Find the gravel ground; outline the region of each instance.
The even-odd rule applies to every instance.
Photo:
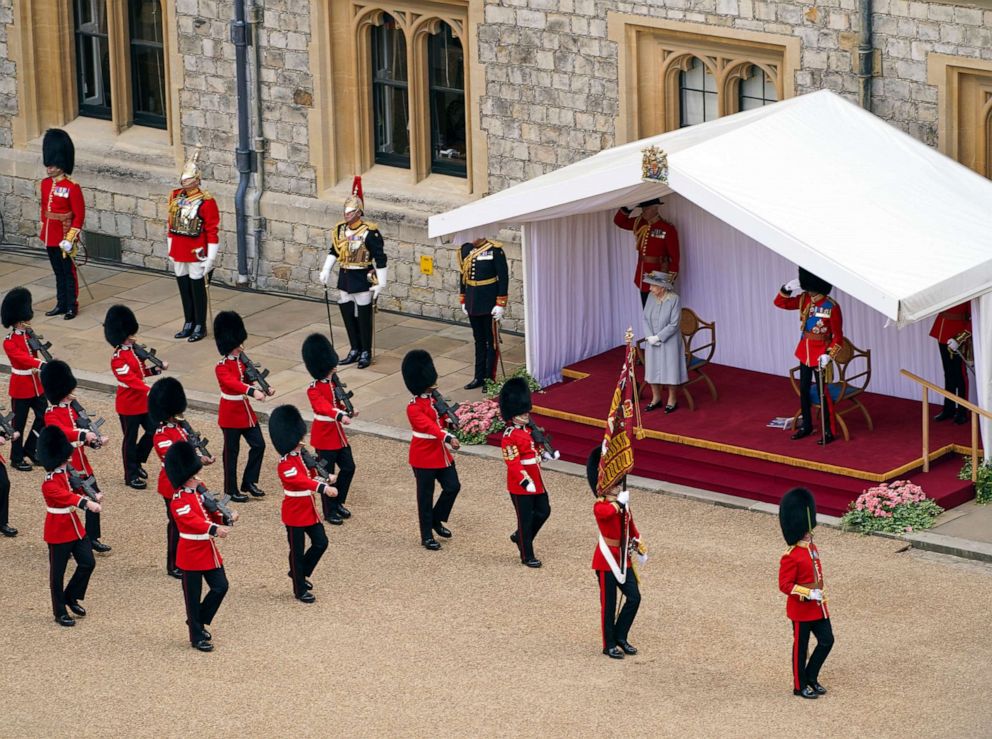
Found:
[[[59,628],[50,618],[40,472],[12,472],[11,521],[21,536],[0,541],[4,577],[0,735],[267,735],[290,729],[301,735],[552,735],[753,736],[992,736],[988,620],[992,594],[992,567],[902,550],[901,542],[819,531],[837,643],[820,677],[831,693],[815,702],[792,697],[790,669],[791,631],[775,581],[783,545],[775,518],[633,491],[633,509],[652,554],[642,585],[643,602],[630,637],[641,653],[620,663],[600,655],[597,587],[589,566],[596,541],[590,494],[582,479],[549,473],[553,513],[535,546],[546,567],[533,572],[521,566],[507,537],[514,521],[499,462],[465,457],[458,463],[463,487],[450,524],[455,537],[435,554],[418,546],[413,485],[404,444],[368,437],[354,438],[359,473],[348,504],[355,516],[342,527],[328,527],[330,548],[314,575],[316,604],[295,602],[287,576],[287,541],[279,517],[275,455],[269,448],[261,482],[269,496],[240,506],[242,519],[223,546],[231,590],[212,627],[216,652],[202,655],[188,646],[180,584],[164,574],[165,511],[157,493],[123,487],[112,400],[84,390],[83,404],[105,415],[115,437],[107,448],[92,455],[105,493],[104,538],[115,550],[99,560],[85,604],[90,614],[73,629]],[[191,421],[221,447],[213,417],[192,412]],[[220,470],[215,465],[204,477],[219,490]]]

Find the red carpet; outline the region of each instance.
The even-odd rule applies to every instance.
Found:
[[[690,412],[680,391],[678,411],[667,415],[661,409],[641,415],[648,438],[635,441],[636,475],[776,503],[789,487],[802,485],[814,490],[822,512],[839,516],[865,488],[882,481],[909,477],[922,486],[927,495],[946,508],[958,505],[974,496],[970,482],[956,480],[962,454],[970,448],[970,427],[947,422],[930,424],[931,463],[931,472],[921,473],[921,403],[867,392],[862,398],[876,429],[870,432],[861,413],[855,410],[845,416],[852,438],[845,442],[838,427],[838,440],[824,448],[816,444],[816,435],[792,442],[791,431],[767,428],[767,423],[776,416],[790,416],[798,410],[798,397],[787,378],[713,364],[706,370],[718,390],[719,400],[714,402],[703,382],[691,386],[697,409]],[[606,416],[624,351],[620,347],[567,367],[570,375],[587,374],[583,379],[567,379],[534,396],[535,414],[552,435],[556,446],[568,461],[583,462],[590,448],[602,439],[602,419]],[[932,416],[940,407],[930,406]]]

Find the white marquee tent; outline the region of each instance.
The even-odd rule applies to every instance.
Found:
[[[928,319],[939,311],[971,300],[975,341],[975,389],[980,406],[992,408],[992,270],[992,182],[830,92],[823,91],[620,146],[430,219],[429,234],[459,243],[507,226],[522,226],[525,330],[528,368],[544,384],[560,379],[562,367],[620,344],[627,325],[640,326],[640,304],[632,282],[635,260],[632,235],[611,223],[616,209],[658,196],[664,198],[663,216],[677,227],[683,252],[678,288],[684,304],[717,325],[718,363],[782,375],[795,363],[791,353],[798,338],[797,314],[775,309],[770,303],[779,286],[795,276],[797,263],[831,282],[844,314],[844,333],[858,346],[872,350],[873,376],[870,391],[918,399],[921,388],[898,374],[901,367],[941,383],[942,374]],[[653,144],[668,154],[668,185],[641,180],[642,149]],[[983,423],[984,449],[992,451],[992,427]]]

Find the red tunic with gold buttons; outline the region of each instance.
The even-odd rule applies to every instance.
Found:
[[[324,483],[313,477],[313,471],[307,468],[300,454],[294,451],[282,457],[277,468],[284,495],[281,512],[283,524],[287,526],[306,527],[318,524],[320,520],[314,496]]]
[[[608,541],[622,542],[625,518],[628,525],[628,540],[639,538],[639,533],[628,508],[621,508],[619,504],[602,499],[598,499],[595,503],[593,512],[601,535]],[[611,571],[610,566],[597,544],[592,561],[592,569],[599,571]],[[607,545],[617,563],[621,562],[620,546],[613,546],[608,543]]]
[[[73,491],[70,485],[68,473],[63,468],[59,468],[47,474],[42,485],[42,493],[45,501],[47,512],[44,527],[44,542],[51,544],[59,544],[75,541],[86,536],[85,528],[77,516],[76,511],[84,508],[87,498]]]
[[[49,177],[42,180],[40,188],[41,198],[41,231],[39,236],[48,248],[57,248],[62,240],[74,241],[82,227],[85,216],[85,204],[80,186],[64,175],[58,182]]]
[[[823,589],[823,576],[822,565],[816,545],[812,542],[800,541],[797,545],[790,547],[782,556],[780,562],[779,589],[788,596],[786,608],[788,618],[793,621],[812,621],[829,618],[829,614],[826,603],[826,597],[820,602],[807,599],[811,589]]]
[[[219,210],[215,199],[208,193],[197,188],[194,192],[184,194],[184,190],[180,188],[172,191],[169,203],[171,223],[173,210],[188,207],[196,207],[196,216],[202,221],[197,235],[179,234],[167,226],[170,245],[169,257],[177,262],[196,262],[206,258],[208,244],[219,243],[218,235],[220,220]]]
[[[444,444],[445,439],[450,435],[447,418],[441,418],[430,396],[420,395],[411,399],[407,407],[408,420],[413,432],[409,453],[409,463],[413,468],[428,469],[437,469],[452,466],[454,462],[452,454]]]
[[[249,428],[257,425],[257,419],[246,394],[253,386],[247,383],[244,374],[244,366],[237,356],[229,355],[218,362],[215,371],[221,393],[218,414],[218,423],[221,428]]]
[[[188,437],[183,429],[172,423],[159,424],[153,436],[153,447],[162,464],[158,478],[157,491],[164,499],[171,500],[175,492],[175,488],[171,485],[165,472],[164,459],[166,454],[173,444],[179,441],[187,441]]]
[[[332,381],[328,378],[310,383],[307,393],[314,415],[314,420],[311,428],[310,437],[311,444],[316,450],[333,451],[349,445],[340,420],[348,415],[335,400]]]
[[[970,332],[972,328],[971,319],[971,302],[966,302],[939,313],[936,318],[929,335],[934,338],[941,344],[947,344],[948,340],[954,338],[965,331]]]
[[[202,496],[191,488],[182,487],[176,491],[170,504],[171,513],[179,532],[179,539],[176,556],[176,565],[179,569],[189,571],[206,571],[221,567],[224,563],[213,538],[216,534],[217,527],[223,523],[220,513],[208,514],[202,503]]]
[[[779,291],[774,300],[774,306],[787,310],[799,310],[802,335],[795,351],[795,355],[801,363],[809,367],[815,367],[821,355],[826,354],[833,356],[840,347],[843,341],[841,309],[834,299],[828,296],[820,296],[815,302],[808,292],[804,292],[797,296],[788,296]]]
[[[150,388],[143,379],[156,374],[141,361],[134,352],[131,344],[124,344],[116,350],[111,359],[111,367],[117,382],[116,400],[115,407],[118,415],[140,415],[148,412],[148,396]]]
[[[43,363],[28,347],[26,332],[15,328],[6,338],[3,343],[3,348],[9,360],[11,367],[11,375],[9,385],[9,396],[14,399],[30,399],[43,395],[43,388],[40,381],[39,369]]]
[[[615,214],[614,222],[617,227],[634,232],[638,256],[637,265],[634,278],[634,282],[642,292],[647,292],[651,286],[642,281],[644,274],[656,271],[678,273],[680,264],[680,249],[677,231],[674,225],[661,219],[649,223],[641,216],[634,218],[627,212],[622,209]]]
[[[75,421],[78,416],[76,412],[71,408],[69,403],[62,403],[49,407],[45,414],[45,425],[55,426],[61,429],[74,448],[73,454],[70,461],[72,465],[76,470],[89,476],[93,474],[92,468],[87,458],[85,440],[87,432],[76,427]]]
[[[541,475],[541,457],[534,445],[530,429],[511,423],[504,431],[501,444],[503,458],[507,468],[507,491],[513,495],[538,495],[546,492]],[[526,489],[522,486],[523,480],[529,480],[532,484]]]

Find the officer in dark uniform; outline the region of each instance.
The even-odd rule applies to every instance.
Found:
[[[462,244],[460,258],[460,300],[463,312],[468,316],[473,332],[475,347],[475,367],[473,380],[466,385],[464,389],[475,389],[483,386],[485,380],[495,378],[499,348],[497,342],[497,329],[496,322],[502,320],[507,302],[508,286],[508,270],[506,258],[500,242],[482,238]]]

